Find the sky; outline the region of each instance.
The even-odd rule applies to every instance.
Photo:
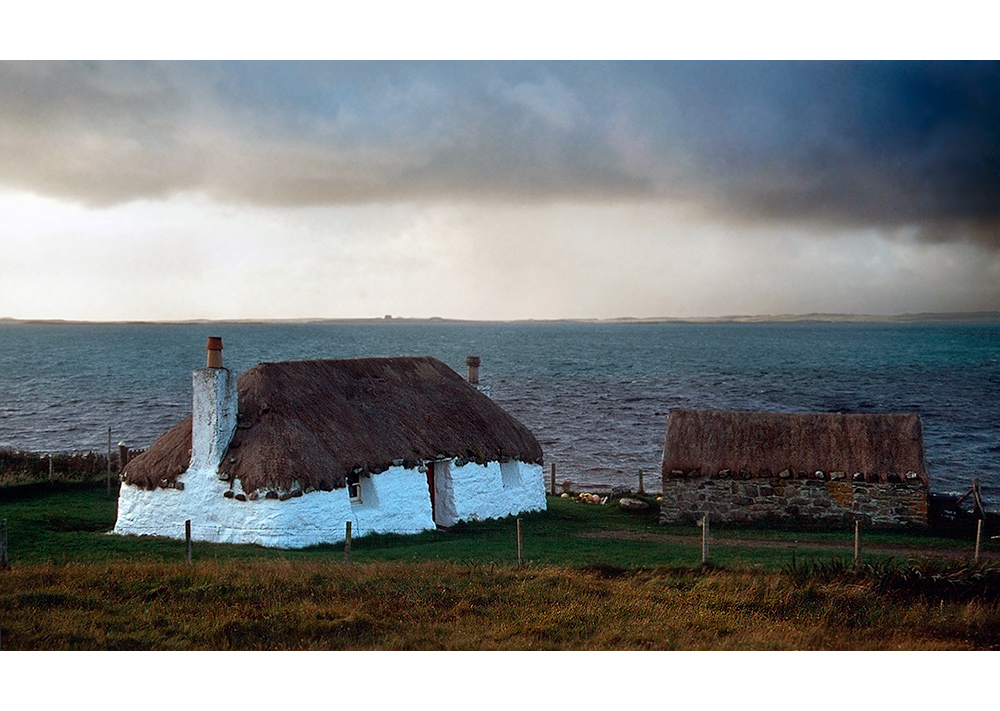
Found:
[[[87,320],[135,320],[431,317],[492,320],[842,313],[891,314],[1000,309],[1000,62],[868,61],[697,61],[660,61],[0,62],[0,317]]]

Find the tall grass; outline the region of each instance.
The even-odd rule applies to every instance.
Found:
[[[890,558],[861,564],[855,567],[846,557],[826,561],[809,560],[803,563],[794,562],[784,570],[799,585],[812,581],[828,583],[853,584],[863,583],[871,586],[882,595],[917,597],[929,600],[943,600],[964,602],[975,601],[1000,604],[1000,567],[994,562],[973,562],[961,559],[951,560],[936,558],[900,562]]]
[[[518,569],[438,563],[377,563],[353,565],[280,561],[208,562],[191,567],[167,563],[43,564],[16,568],[0,576],[0,623],[4,649],[70,650],[75,649],[342,650],[533,649],[621,650],[914,649],[992,649],[1000,646],[1000,611],[995,601],[977,600],[961,602],[922,596],[883,596],[873,582],[796,581],[784,573],[678,567],[632,569],[543,567]]]

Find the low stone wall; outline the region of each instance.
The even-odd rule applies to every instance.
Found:
[[[782,478],[731,479],[696,477],[664,477],[660,519],[661,523],[692,523],[707,515],[711,523],[737,523],[804,520],[833,524],[860,521],[866,525],[890,527],[900,526],[923,527],[928,525],[928,484],[919,478],[897,482]]]

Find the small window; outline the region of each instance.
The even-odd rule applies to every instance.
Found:
[[[522,482],[521,480],[520,469],[517,461],[510,460],[501,463],[501,475],[504,488],[521,486]]]
[[[347,487],[349,498],[352,503],[362,503],[362,498],[361,477],[360,473],[349,473],[347,476]]]

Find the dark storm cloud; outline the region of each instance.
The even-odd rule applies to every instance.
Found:
[[[1000,63],[884,63],[808,64],[697,66],[692,69],[711,89],[687,88],[689,105],[699,106],[700,120],[686,125],[700,125],[695,139],[705,184],[713,187],[736,212],[886,227],[917,225],[928,237],[972,236],[1000,247]]]
[[[931,239],[974,239],[1000,248],[1000,63],[518,63],[10,64],[0,67],[0,183],[97,206],[194,190],[228,201],[272,205],[321,205],[409,199],[682,199],[735,219],[785,219],[880,228],[915,227]]]

